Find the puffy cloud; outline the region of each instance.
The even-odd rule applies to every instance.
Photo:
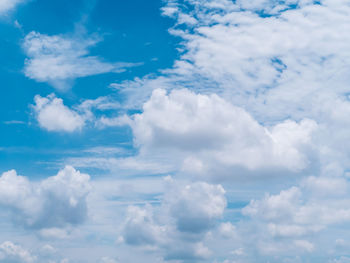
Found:
[[[63,99],[57,98],[52,94],[46,97],[41,97],[40,95],[36,95],[34,99],[35,100],[35,104],[33,108],[40,126],[50,131],[56,131],[73,132],[79,130],[81,130],[85,123],[87,116],[84,115],[74,110],[69,108],[63,104]]]
[[[13,9],[19,4],[26,1],[27,0],[0,0],[0,15],[6,14],[8,12]]]
[[[322,174],[331,165],[337,165],[340,173],[350,168],[349,139],[349,126],[348,116],[350,111],[348,66],[350,62],[349,44],[350,36],[343,33],[348,27],[350,19],[345,10],[350,11],[349,3],[345,0],[329,1],[289,0],[281,1],[259,0],[250,1],[204,0],[199,1],[191,0],[181,1],[167,1],[162,14],[175,19],[175,26],[169,30],[173,34],[182,38],[181,55],[172,68],[162,71],[157,75],[150,75],[143,78],[110,85],[127,95],[125,107],[141,109],[145,105],[153,103],[149,98],[154,90],[160,87],[168,91],[175,90],[181,87],[203,94],[215,93],[230,103],[246,111],[262,128],[272,132],[274,126],[280,127],[279,141],[269,146],[266,154],[261,151],[264,147],[251,148],[245,147],[246,151],[258,151],[248,155],[245,151],[237,153],[224,149],[206,152],[197,145],[208,145],[200,141],[223,143],[226,136],[217,129],[218,135],[216,140],[204,136],[205,132],[200,131],[198,136],[185,133],[185,127],[173,127],[164,121],[168,116],[153,129],[145,122],[150,120],[142,120],[146,132],[136,136],[136,142],[151,146],[154,154],[162,145],[164,150],[162,156],[171,156],[178,164],[182,162],[184,171],[219,175],[230,174],[247,174],[246,167],[252,170],[264,170],[263,174],[277,174],[281,167],[297,173],[310,164],[312,159],[312,169],[320,169]],[[310,138],[312,122],[307,120],[314,120],[320,128],[315,131],[316,135],[312,137],[315,152],[310,152],[304,144],[296,146],[287,133],[290,128],[293,137],[298,133],[305,138]],[[176,148],[187,151],[185,162],[179,161],[180,157],[173,152],[167,154],[167,150]],[[121,125],[121,120],[117,119],[103,119],[106,125]],[[252,136],[259,141],[262,137],[258,131]],[[183,20],[184,16],[193,18],[191,24]],[[226,126],[219,120],[215,120],[215,125]],[[192,155],[188,153],[190,147],[197,153]],[[183,133],[183,137],[181,133],[168,132],[169,128]],[[287,148],[286,158],[280,157]],[[276,169],[262,169],[262,165]],[[160,125],[169,125],[168,130]],[[215,129],[214,124],[207,133]],[[157,135],[157,139],[150,138]]]
[[[204,173],[206,169],[211,172],[218,167],[243,167],[249,170],[254,170],[272,167],[286,169],[292,171],[299,171],[307,167],[310,161],[303,150],[310,148],[312,132],[317,129],[317,125],[313,120],[305,119],[298,123],[288,120],[271,127],[265,127],[260,124],[248,113],[244,109],[232,105],[216,95],[203,95],[193,93],[185,89],[172,91],[168,96],[165,90],[155,90],[149,101],[145,103],[141,114],[134,115],[133,120],[130,124],[133,130],[136,145],[140,147],[142,153],[154,153],[158,151],[165,155],[177,156],[176,152],[181,153],[183,160],[183,166],[185,170],[197,170]]]
[[[70,89],[70,83],[76,78],[111,72],[121,72],[130,67],[137,65],[132,63],[113,63],[105,62],[101,59],[95,56],[88,56],[89,48],[96,45],[99,41],[97,37],[91,38],[73,38],[59,35],[51,36],[35,32],[31,32],[24,38],[23,48],[29,58],[25,60],[25,74],[26,76],[39,82],[47,82],[56,88],[62,90]]]
[[[349,47],[350,37],[343,33],[350,21],[346,11],[350,9],[348,2],[343,0],[335,1],[326,0],[322,1],[296,0],[274,1],[266,0],[244,1],[211,0],[195,1],[191,0],[183,1],[168,1],[162,12],[176,20],[176,26],[169,31],[183,39],[182,54],[181,58],[175,62],[173,68],[162,71],[160,76],[151,76],[120,84],[129,97],[128,107],[140,107],[156,87],[161,87],[169,90],[184,87],[204,93],[218,93],[228,101],[245,109],[260,123],[275,123],[284,119],[300,120],[304,118],[309,118],[324,124],[323,131],[319,137],[319,144],[327,144],[327,149],[336,148],[332,154],[339,156],[339,152],[347,152],[344,142],[349,141],[347,129],[349,128],[347,115],[349,104],[347,95],[349,79],[347,72],[350,59]],[[183,14],[195,18],[198,22],[177,27]],[[349,166],[348,159],[341,164]],[[347,153],[342,158],[347,158]],[[139,92],[141,86],[143,92]],[[337,130],[337,136],[333,135]]]
[[[24,249],[20,246],[16,245],[9,241],[6,241],[0,245],[0,262],[5,263],[33,263],[37,261],[37,258],[34,256],[28,251]]]
[[[202,182],[198,182],[184,187],[167,194],[165,201],[169,209],[171,215],[175,220],[177,228],[180,232],[199,233],[210,230],[215,224],[217,220],[221,218],[226,207],[225,191],[221,185],[213,185]]]
[[[169,190],[165,195],[161,205],[158,209],[149,205],[144,208],[136,207],[129,207],[126,221],[123,228],[123,234],[124,240],[127,244],[140,246],[160,252],[165,260],[191,260],[206,259],[211,255],[211,251],[204,243],[206,234],[211,230],[215,228],[216,224],[223,214],[226,204],[225,192],[221,185],[213,185],[202,182],[199,182],[183,185],[168,178],[167,183]]]
[[[17,223],[29,228],[39,229],[54,228],[63,228],[67,226],[80,224],[87,218],[87,209],[86,198],[90,190],[89,180],[89,176],[80,172],[69,166],[67,166],[56,175],[48,178],[39,183],[32,183],[25,177],[17,175],[16,171],[12,170],[3,174],[0,178],[0,206],[10,211],[15,223]]]
[[[240,231],[244,229],[240,234],[250,235],[254,237],[248,243],[259,250],[260,254],[274,256],[289,256],[293,255],[293,251],[298,251],[301,253],[310,253],[317,250],[318,255],[326,256],[320,250],[320,246],[325,245],[319,240],[327,240],[328,247],[330,245],[332,233],[339,237],[343,236],[335,233],[334,229],[342,225],[350,223],[350,208],[349,204],[350,188],[349,182],[340,177],[308,177],[301,182],[299,186],[295,186],[274,195],[267,194],[265,197],[259,200],[252,200],[242,211],[243,215],[249,217],[242,223]],[[342,240],[342,244],[346,241]],[[252,249],[248,247],[245,249]]]
[[[328,225],[350,221],[350,207],[348,204],[349,184],[346,180],[339,178],[319,178],[311,177],[306,180],[307,184],[302,184],[302,186],[296,187],[295,186],[283,191],[276,195],[267,195],[261,200],[252,200],[248,206],[243,209],[243,213],[254,218],[258,217],[266,222],[270,223],[270,229],[272,233],[288,236],[289,235],[302,235],[310,231],[318,231]],[[339,192],[333,187],[342,184]],[[310,192],[310,183],[312,183],[312,189]],[[313,220],[316,216],[317,221]]]
[[[162,227],[158,226],[154,221],[153,217],[153,213],[150,207],[145,209],[133,206],[127,208],[128,209],[126,221],[123,232],[124,232],[124,238],[125,242],[131,245],[152,245],[160,241],[159,239],[162,232]]]

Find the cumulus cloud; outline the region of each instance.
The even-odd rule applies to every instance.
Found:
[[[221,185],[213,185],[202,182],[191,184],[167,194],[165,201],[171,215],[175,220],[177,229],[182,232],[196,233],[200,233],[204,231],[207,231],[213,227],[218,219],[220,219],[226,207],[225,191]]]
[[[227,251],[219,250],[217,262],[245,262],[240,257],[250,256],[254,263],[258,257],[265,262],[303,262],[302,255],[320,252],[320,240],[328,244],[330,239],[338,239],[346,235],[336,231],[328,236],[322,236],[328,229],[350,223],[349,182],[343,177],[349,167],[349,121],[350,107],[348,92],[350,55],[348,30],[350,6],[347,0],[285,0],[281,1],[259,0],[248,1],[212,0],[170,0],[162,10],[163,14],[177,20],[170,33],[182,38],[182,53],[172,69],[161,71],[161,76],[152,76],[112,85],[129,95],[126,107],[143,108],[142,112],[131,117],[99,118],[99,126],[130,125],[135,136],[134,141],[140,152],[138,156],[119,159],[85,159],[85,165],[91,167],[96,160],[101,168],[109,166],[152,173],[180,172],[209,176],[218,180],[251,174],[266,176],[278,171],[282,178],[287,172],[313,174],[297,185],[253,200],[242,210],[243,217],[234,218],[238,225],[229,222],[218,224],[225,215],[231,219],[232,214],[225,214],[226,201],[224,187],[203,182],[180,185],[171,182],[159,206],[129,206],[122,230],[123,240],[128,245],[138,247],[148,252],[158,251],[165,260],[197,261],[201,259],[211,260],[213,243],[218,242],[217,235],[229,243],[232,259],[224,260],[221,255],[228,255]],[[0,182],[0,203],[13,214],[16,220],[26,226],[39,228],[43,237],[65,237],[69,234],[61,227],[80,223],[86,215],[86,199],[87,189],[70,191],[71,183],[60,183],[49,179],[36,185],[10,171],[11,176],[2,176]],[[35,80],[49,83],[60,89],[66,89],[75,78],[119,70],[118,66],[89,55],[88,49],[97,43],[99,39],[73,39],[66,36],[49,36],[33,32],[28,34],[23,45],[28,57],[25,67],[25,74]],[[92,116],[87,113],[91,107],[114,108],[110,104],[90,100],[76,108],[67,108],[60,99],[51,96],[44,98],[38,96],[34,108],[41,126],[49,130],[79,131]],[[305,172],[313,160],[314,149],[319,167]],[[348,262],[348,257],[338,257],[331,262]],[[232,236],[241,238],[241,243],[228,242]],[[112,262],[109,257],[101,261]],[[223,247],[224,241],[216,246]],[[16,215],[27,220],[23,222]],[[268,187],[262,182],[261,188]]]
[[[127,106],[140,108],[156,87],[172,90],[181,86],[203,93],[218,93],[228,101],[245,109],[260,123],[275,123],[288,118],[295,120],[309,118],[325,125],[319,144],[330,144],[326,148],[336,148],[334,152],[344,151],[343,143],[348,140],[346,131],[349,127],[345,112],[350,108],[347,93],[349,80],[348,67],[350,59],[348,46],[350,42],[349,36],[343,33],[350,22],[348,12],[350,7],[347,1],[319,1],[299,0],[273,1],[267,0],[245,1],[212,0],[194,1],[167,1],[162,13],[175,19],[175,26],[169,32],[183,39],[181,50],[183,50],[181,58],[175,62],[172,68],[162,71],[160,76],[151,76],[115,85],[123,87],[122,91],[127,93],[129,101]],[[191,16],[198,22],[187,23],[177,26],[183,15]],[[339,130],[343,130],[336,136],[329,136]],[[140,90],[141,86],[143,92],[134,92]],[[339,105],[336,109],[333,105]]]
[[[63,100],[56,97],[52,94],[46,97],[41,97],[40,95],[36,95],[34,99],[35,103],[33,107],[39,124],[42,128],[46,129],[49,131],[56,131],[73,132],[82,129],[85,124],[87,117],[80,113],[74,110],[69,108],[63,104]]]
[[[3,173],[0,179],[0,205],[3,209],[7,209],[11,214],[14,223],[19,224],[30,229],[63,228],[69,226],[73,226],[84,222],[87,216],[87,209],[86,198],[90,190],[89,179],[89,175],[81,173],[70,166],[66,166],[65,168],[59,171],[57,175],[48,178],[39,183],[30,182],[26,177],[20,176],[13,170]]]
[[[251,220],[247,220],[242,224],[254,232],[245,232],[246,235],[252,235],[255,248],[263,255],[278,255],[289,256],[293,255],[293,251],[299,251],[305,253],[310,253],[316,251],[321,246],[320,237],[324,234],[327,239],[327,231],[333,231],[336,227],[350,222],[350,208],[349,204],[350,188],[349,182],[340,177],[306,177],[298,186],[294,186],[286,190],[282,190],[279,194],[272,195],[268,194],[263,198],[259,200],[252,200],[242,211],[243,215],[247,216]],[[319,250],[318,254],[323,254]]]
[[[290,171],[309,176],[299,184],[282,191],[277,190],[261,198],[255,198],[243,211],[243,216],[236,227],[222,226],[222,237],[225,229],[240,236],[248,262],[255,262],[257,257],[266,262],[304,262],[316,255],[326,262],[346,262],[347,257],[332,259],[334,251],[330,248],[337,238],[347,239],[349,218],[349,186],[346,177],[350,168],[349,149],[349,68],[350,56],[349,49],[350,37],[344,33],[349,24],[349,2],[344,0],[330,1],[292,0],[280,1],[258,0],[250,1],[208,0],[171,0],[162,10],[164,15],[175,19],[174,27],[169,30],[172,34],[182,38],[181,55],[172,68],[163,71],[159,74],[111,85],[128,95],[126,107],[144,110],[132,118],[135,145],[140,147],[141,156],[151,153],[164,163],[174,161],[184,172],[211,175],[217,180],[226,179],[223,175],[244,174],[242,166],[265,179],[277,170],[280,179]],[[270,183],[260,183],[263,189],[277,187],[275,180]],[[121,125],[120,119],[108,120],[110,125]],[[236,257],[223,262],[246,262]],[[160,87],[167,91],[156,90]]]
[[[155,223],[153,217],[153,213],[151,207],[145,209],[133,206],[128,208],[127,214],[126,223],[124,227],[124,236],[125,242],[131,245],[152,245],[159,241],[160,236],[162,233],[162,228]]]
[[[202,182],[197,182],[184,185],[167,178],[167,183],[169,190],[165,195],[160,208],[152,207],[149,205],[143,208],[137,207],[129,207],[126,221],[123,228],[123,234],[124,240],[128,245],[138,246],[159,251],[166,260],[193,260],[206,259],[211,255],[211,251],[204,243],[205,235],[211,230],[215,228],[218,221],[222,217],[226,204],[225,191],[221,185],[213,185]]]
[[[340,171],[350,169],[349,146],[349,120],[350,105],[348,93],[350,55],[349,49],[350,37],[343,33],[350,23],[346,10],[350,12],[350,6],[346,0],[332,1],[291,0],[281,1],[260,0],[254,1],[206,0],[200,1],[189,0],[183,1],[167,1],[162,11],[164,15],[175,19],[174,27],[170,29],[171,33],[183,39],[180,58],[174,62],[173,67],[156,74],[110,85],[127,96],[125,107],[142,109],[154,90],[160,87],[168,91],[175,90],[182,87],[204,95],[215,93],[229,103],[245,110],[261,127],[266,129],[271,133],[274,126],[285,123],[278,127],[292,130],[297,129],[306,138],[312,122],[307,120],[314,120],[319,128],[312,140],[316,152],[311,152],[303,147],[297,147],[292,143],[289,148],[288,157],[278,160],[276,152],[287,149],[286,143],[288,135],[282,133],[277,136],[285,141],[275,142],[274,155],[258,153],[249,158],[242,154],[242,160],[227,160],[226,156],[231,156],[232,152],[227,151],[205,158],[203,150],[197,147],[198,151],[194,156],[188,156],[183,164],[183,169],[216,174],[233,173],[232,166],[242,165],[251,169],[261,170],[261,164],[271,166],[278,163],[289,170],[300,171],[307,166],[310,159],[318,163],[320,171],[326,170],[329,165],[337,165]],[[167,133],[157,127],[153,133],[160,137],[149,145],[158,146],[165,140],[164,146],[178,140],[178,145],[174,144],[174,148],[194,147],[194,143],[200,144],[201,136],[189,137],[176,137],[174,133]],[[120,125],[120,119],[102,119],[106,125]],[[148,132],[138,137],[147,140]],[[223,143],[218,139],[209,141]],[[224,125],[215,120],[215,125]],[[257,158],[262,155],[268,160]],[[183,20],[184,16],[194,18]],[[173,153],[173,159],[179,158]],[[213,171],[209,167],[217,167]],[[170,140],[164,139],[167,135]],[[210,127],[209,131],[216,128]]]
[[[350,206],[347,204],[349,192],[349,184],[345,179],[339,178],[335,178],[309,177],[301,186],[297,187],[294,186],[287,190],[282,191],[276,195],[267,195],[261,200],[252,200],[249,205],[243,209],[243,213],[252,217],[257,217],[268,222],[272,233],[283,236],[294,235],[302,235],[310,231],[320,230],[327,225],[350,221]],[[313,220],[316,216],[317,221]]]
[[[248,113],[244,109],[234,106],[216,95],[206,95],[196,94],[185,89],[172,91],[168,96],[165,90],[155,90],[149,101],[144,104],[142,113],[133,116],[133,120],[130,124],[133,130],[135,144],[140,147],[143,153],[148,152],[162,151],[163,154],[172,154],[176,156],[174,152],[181,152],[183,159],[183,165],[185,169],[198,170],[203,173],[207,169],[211,171],[217,167],[243,167],[249,170],[276,167],[282,168],[292,171],[299,171],[307,167],[309,161],[303,150],[311,145],[312,132],[317,129],[317,125],[313,120],[305,119],[298,123],[291,120],[287,120],[272,127],[262,126]]]
[[[77,38],[60,35],[51,36],[32,31],[24,38],[23,48],[28,57],[25,62],[25,67],[24,72],[26,76],[39,82],[46,82],[52,85],[59,90],[68,90],[72,81],[77,78],[111,72],[119,73],[125,71],[126,68],[134,66],[139,64],[127,63],[114,63],[106,62],[95,56],[89,56],[89,48],[96,45],[100,39],[95,37],[89,38]]]

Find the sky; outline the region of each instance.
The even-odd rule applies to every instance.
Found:
[[[0,102],[0,263],[189,263],[193,262],[214,263],[315,263],[350,263],[350,34],[350,0],[148,0],[111,1],[105,0],[0,0],[0,85],[2,93]]]

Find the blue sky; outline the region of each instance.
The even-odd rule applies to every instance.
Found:
[[[235,0],[154,0],[150,1],[64,0],[0,0],[0,79],[3,94],[0,101],[0,263],[59,263],[210,262],[214,263],[291,262],[312,262],[343,263],[350,262],[350,181],[349,121],[350,111],[350,35],[350,2],[346,0]]]

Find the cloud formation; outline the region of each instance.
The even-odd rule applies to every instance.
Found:
[[[63,100],[55,97],[56,96],[52,94],[46,97],[41,97],[40,95],[36,95],[34,99],[35,103],[33,106],[34,111],[38,122],[41,127],[50,131],[55,131],[72,132],[81,130],[85,124],[86,120],[86,116],[74,110],[69,108],[63,104]]]
[[[309,161],[303,151],[312,144],[311,137],[313,132],[317,129],[317,125],[313,120],[305,119],[298,123],[291,120],[287,120],[274,126],[268,127],[262,126],[248,113],[244,109],[232,105],[216,95],[205,95],[197,94],[185,89],[172,91],[168,96],[165,90],[155,90],[149,101],[144,104],[142,113],[134,115],[130,124],[133,130],[135,144],[141,147],[141,151],[153,153],[157,151],[167,154],[177,156],[179,152],[183,157],[183,168],[202,173],[211,172],[217,167],[243,167],[249,170],[254,170],[272,167],[286,169],[292,171],[299,171],[307,167]]]
[[[65,168],[59,171],[57,175],[48,178],[39,183],[30,182],[26,177],[20,176],[13,170],[3,173],[0,178],[0,206],[10,212],[13,222],[27,228],[36,229],[59,228],[63,228],[67,226],[80,224],[85,221],[87,214],[87,207],[86,198],[90,190],[89,179],[91,178],[86,174],[81,173],[70,166],[66,166]]]
[[[123,232],[124,241],[128,244],[134,246],[140,246],[147,250],[150,247],[160,252],[163,257],[167,260],[198,260],[208,258],[211,254],[210,250],[204,244],[205,237],[208,232],[216,227],[224,212],[226,205],[225,191],[221,185],[213,185],[202,182],[197,182],[185,185],[175,181],[168,177],[166,181],[169,191],[166,192],[160,208],[158,209],[149,205],[143,208],[132,206],[128,208],[127,218],[124,225]]]
[[[25,62],[24,72],[26,76],[39,82],[46,82],[58,89],[63,91],[69,89],[72,82],[77,78],[111,72],[119,73],[125,71],[126,68],[138,65],[131,63],[113,63],[107,62],[96,56],[89,56],[89,49],[98,43],[101,39],[94,37],[91,38],[73,37],[58,35],[51,36],[32,31],[26,36],[23,43],[23,48],[28,57]]]

